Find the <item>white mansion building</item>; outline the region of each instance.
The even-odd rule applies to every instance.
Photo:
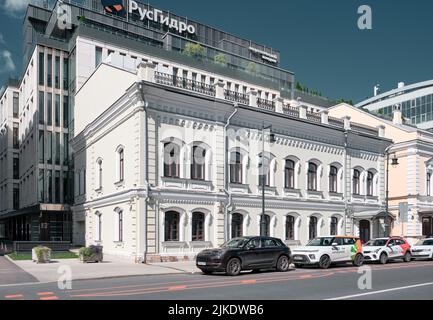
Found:
[[[72,143],[75,157],[75,204],[72,208],[74,219],[81,216],[85,219],[86,244],[101,244],[105,253],[140,261],[162,261],[191,258],[201,249],[214,247],[233,237],[259,234],[262,211],[262,182],[264,182],[266,234],[284,239],[289,245],[304,244],[315,236],[335,234],[358,234],[359,219],[370,219],[373,225],[371,237],[383,235],[387,226],[382,218],[385,198],[384,185],[384,156],[391,141],[383,138],[384,127],[372,128],[351,122],[349,117],[338,119],[328,117],[327,111],[312,113],[301,103],[289,105],[276,91],[273,101],[258,97],[258,90],[249,85],[246,94],[228,90],[228,80],[216,75],[200,74],[200,70],[185,69],[183,77],[173,76],[173,69],[177,70],[183,67],[166,62],[167,73],[156,71],[153,63],[130,64],[127,57],[113,54],[100,65],[76,94],[75,104],[75,136]],[[192,74],[204,82],[192,80]]]

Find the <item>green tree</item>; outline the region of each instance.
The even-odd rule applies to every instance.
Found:
[[[227,59],[225,54],[221,53],[220,53],[214,56],[214,62],[221,65],[226,66],[227,64]]]
[[[186,54],[186,55],[200,60],[204,58],[206,53],[205,50],[205,48],[199,44],[189,43],[187,43],[184,48],[183,53]]]
[[[252,62],[251,62],[247,65],[246,70],[246,71],[252,74],[255,74],[257,71],[257,67],[256,63]]]

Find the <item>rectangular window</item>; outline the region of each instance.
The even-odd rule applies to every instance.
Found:
[[[47,173],[47,199],[48,203],[52,203],[53,201],[52,193],[53,191],[52,175],[52,171],[50,170],[48,170]]]
[[[39,85],[43,86],[44,84],[44,78],[45,72],[44,68],[45,64],[44,58],[44,54],[45,53],[41,52],[39,54]]]
[[[19,114],[19,94],[18,92],[14,92],[13,95],[13,116],[14,118],[18,118]]]
[[[69,203],[69,184],[68,173],[69,172],[65,171],[63,173],[63,198],[65,203]]]
[[[13,179],[19,179],[19,158],[14,158],[13,161]]]
[[[43,130],[39,130],[39,145],[38,149],[39,155],[39,163],[42,164],[44,163],[44,156],[45,152],[44,147],[44,132]]]
[[[13,130],[13,148],[18,149],[19,147],[19,129],[16,127],[14,127]]]
[[[64,165],[68,165],[69,151],[69,142],[68,135],[69,134],[65,133],[63,135],[63,163]]]
[[[39,101],[38,106],[39,120],[39,124],[44,124],[45,105],[44,102],[44,93],[43,91],[39,91]]]
[[[52,87],[52,55],[50,54],[48,54],[47,59],[47,85],[48,87]]]
[[[53,133],[51,132],[47,132],[47,137],[46,154],[47,162],[48,164],[52,164],[52,146],[53,140],[52,142],[53,137]]]
[[[60,89],[60,58],[61,57],[57,56],[55,58],[55,87],[56,89]]]
[[[60,133],[55,133],[55,163],[56,165],[60,165]]]
[[[99,65],[102,61],[102,48],[98,47],[96,47],[95,52],[95,68],[99,66]]]
[[[45,203],[45,185],[44,174],[44,170],[40,169],[42,170],[39,170],[38,184],[38,201],[43,203],[44,201]]]
[[[52,95],[53,94],[49,93],[47,95],[47,124],[48,126],[52,126]]]
[[[55,197],[55,202],[56,204],[60,203],[60,171],[55,171],[55,179],[54,183]]]
[[[19,208],[19,188],[14,187],[13,192],[13,208],[14,210],[18,210]]]
[[[63,124],[64,128],[68,128],[69,124],[69,100],[68,102],[69,97],[67,96],[63,96]]]
[[[60,127],[60,95],[56,94],[55,97],[55,125],[56,127]]]
[[[68,58],[64,58],[63,61],[63,90],[68,90],[68,85],[69,79],[68,81],[69,75],[69,62]]]

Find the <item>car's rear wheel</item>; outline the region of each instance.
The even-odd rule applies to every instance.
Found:
[[[386,264],[388,262],[388,258],[387,254],[383,253],[380,255],[379,262],[382,264]]]
[[[322,269],[327,269],[329,268],[331,264],[331,260],[329,256],[325,255],[321,257],[319,261],[319,267]]]
[[[277,268],[276,266],[277,271],[281,272],[285,272],[289,270],[290,266],[290,261],[288,257],[284,255],[280,257],[277,262]]]
[[[240,274],[241,270],[241,262],[240,260],[236,258],[233,258],[228,261],[226,269],[226,274],[230,276],[236,276]]]
[[[353,265],[357,267],[361,267],[362,266],[364,262],[364,258],[362,254],[357,254],[354,259],[353,261]]]
[[[404,256],[404,262],[411,262],[412,258],[412,256],[410,252],[406,252],[406,254]]]

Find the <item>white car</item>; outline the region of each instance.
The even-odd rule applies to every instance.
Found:
[[[304,247],[299,247],[292,250],[292,260],[296,267],[299,268],[308,265],[316,265],[323,269],[329,268],[331,264],[336,263],[351,262],[356,266],[361,266],[364,260],[361,242],[358,237],[344,236],[331,236],[327,237],[319,237],[312,240]]]
[[[423,239],[419,241],[416,245],[412,247],[412,257],[415,259],[428,259],[433,260],[433,238],[429,238],[427,239]]]
[[[370,240],[364,247],[364,253],[365,261],[370,262],[378,262],[384,264],[391,260],[404,259],[402,260],[409,263],[412,259],[411,246],[404,238],[398,237],[390,237],[388,238],[381,238]]]

